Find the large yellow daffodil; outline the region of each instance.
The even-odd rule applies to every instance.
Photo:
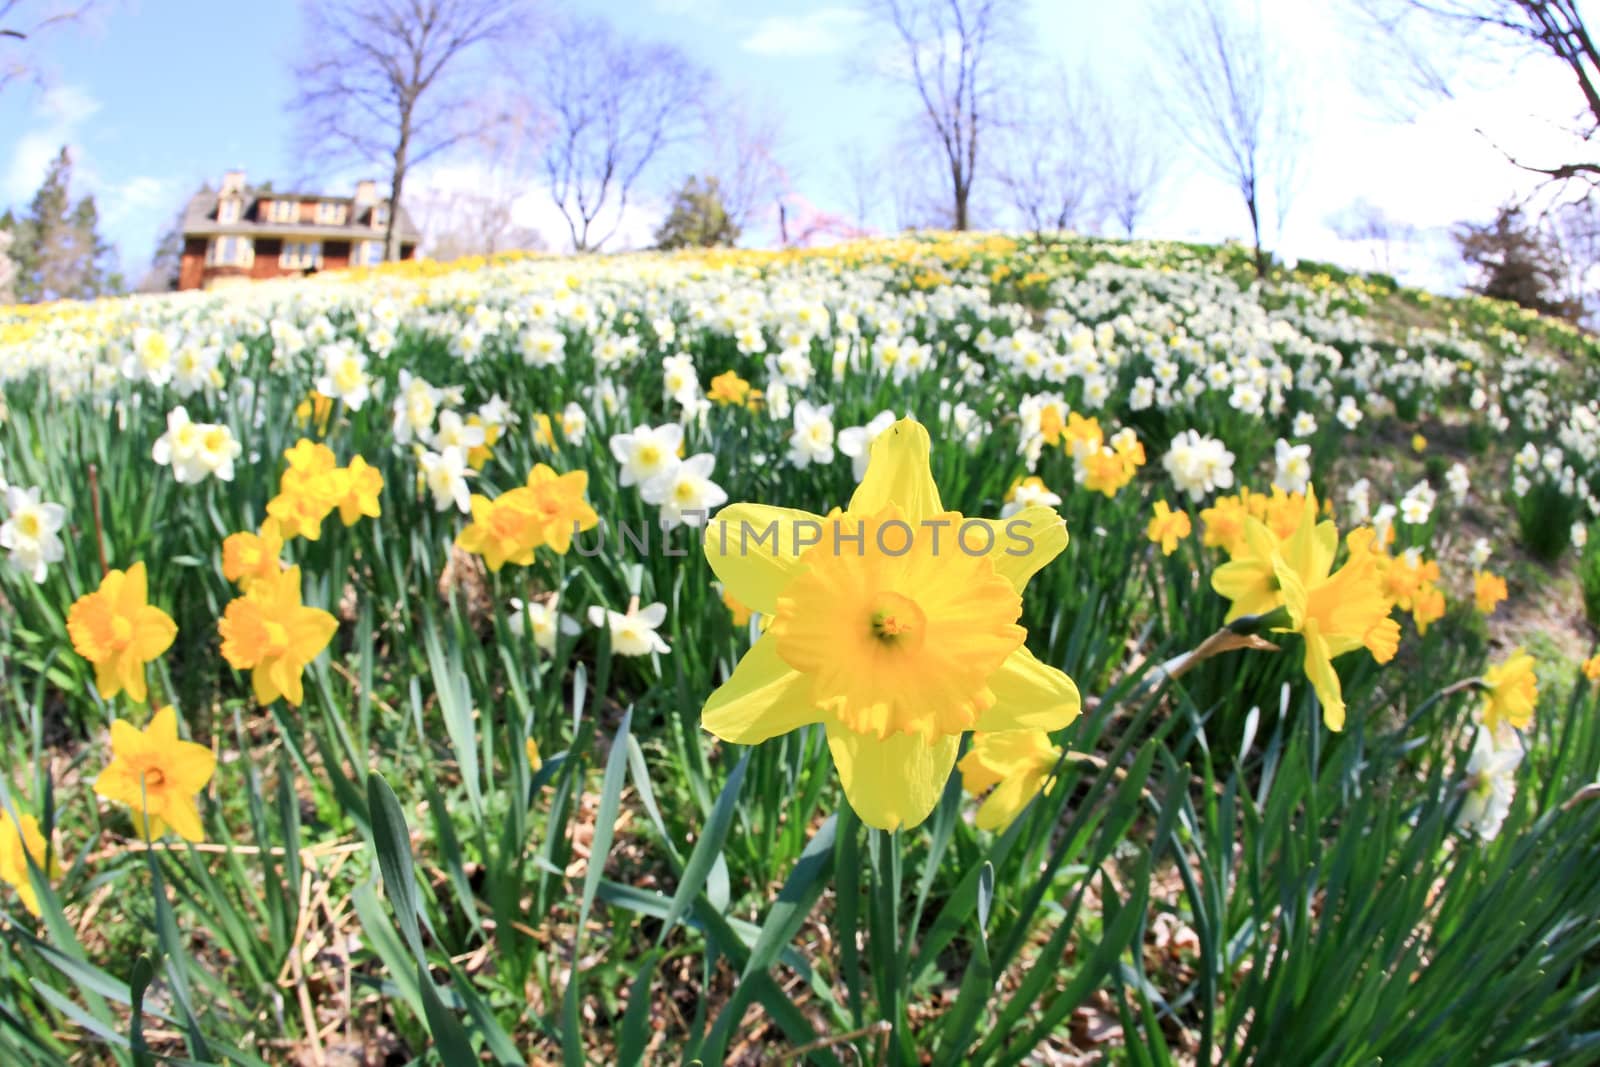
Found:
[[[1080,712],[1079,690],[1064,673],[1037,660],[1024,646],[1021,593],[1030,577],[1062,551],[1068,541],[1064,523],[1052,509],[1035,505],[1006,520],[973,519],[944,509],[930,471],[928,433],[919,423],[905,418],[874,440],[867,472],[846,509],[826,516],[747,502],[726,507],[707,527],[704,550],[715,573],[736,600],[772,618],[771,626],[739,663],[731,678],[710,696],[703,711],[703,726],[724,741],[752,745],[808,724],[822,723],[849,802],[864,822],[881,830],[916,826],[933,810],[950,775],[963,731],[1054,730],[1069,724]]]

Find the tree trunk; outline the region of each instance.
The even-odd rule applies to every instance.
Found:
[[[385,261],[400,259],[399,234],[398,226],[401,195],[408,165],[408,151],[411,132],[410,111],[402,110],[398,141],[395,152],[391,180],[389,208],[385,237]]]
[[[1247,206],[1251,221],[1254,249],[1254,256],[1257,273],[1259,278],[1265,278],[1267,274],[1267,264],[1261,241],[1258,204],[1255,195],[1246,196]]]
[[[968,207],[970,189],[962,185],[958,179],[954,188],[954,229],[958,231],[965,231],[969,228]]]

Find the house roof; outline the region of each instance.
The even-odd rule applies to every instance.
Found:
[[[210,189],[196,193],[186,205],[183,220],[183,236],[221,236],[225,235],[356,240],[381,238],[383,230],[364,221],[365,212],[354,211],[354,197],[284,192],[246,186],[241,195],[243,207],[241,221],[223,224],[217,220],[220,193]],[[260,200],[297,200],[342,203],[352,206],[347,222],[341,225],[317,223],[279,223],[247,219]],[[399,239],[406,244],[419,244],[421,235],[405,209],[401,207],[396,220]],[[371,206],[388,202],[383,198]]]

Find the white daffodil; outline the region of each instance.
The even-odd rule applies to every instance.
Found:
[[[726,492],[710,478],[715,462],[715,457],[707,452],[690,457],[671,470],[641,485],[641,494],[644,500],[660,507],[664,526],[670,529],[682,524],[697,528],[705,522],[711,510],[728,501]]]
[[[626,656],[644,656],[653,652],[663,654],[670,653],[670,647],[656,632],[666,618],[666,606],[658,601],[642,608],[635,607],[625,614],[593,605],[588,610],[588,620],[593,627],[610,629],[612,652]]]
[[[622,467],[619,482],[622,487],[640,485],[669,473],[679,464],[678,453],[682,445],[683,427],[676,424],[665,424],[658,427],[642,426],[629,433],[613,435],[609,441],[610,451]]]
[[[42,502],[40,488],[24,489],[18,486],[8,486],[5,492],[6,518],[0,525],[0,547],[8,551],[10,564],[30,576],[37,583],[44,582],[49,564],[58,563],[63,557],[64,547],[58,535],[65,522],[65,509],[61,504]]]
[[[433,497],[435,509],[443,512],[453,506],[463,513],[471,513],[470,491],[466,480],[477,473],[468,467],[464,450],[457,447],[447,447],[441,452],[423,451],[419,459],[424,480]]]
[[[831,418],[832,405],[815,406],[806,400],[799,400],[794,409],[794,430],[790,439],[789,462],[800,469],[813,463],[822,464],[832,463],[835,455],[834,443],[835,431]]]
[[[323,360],[323,373],[314,384],[317,392],[327,397],[338,400],[351,410],[359,410],[370,395],[370,380],[366,372],[366,357],[357,351],[353,343],[343,342],[324,346],[321,352]]]
[[[580,632],[580,626],[573,617],[558,613],[559,596],[553,596],[544,602],[535,601],[528,603],[516,598],[510,600],[512,611],[508,619],[508,626],[514,634],[520,637],[530,628],[536,644],[542,651],[554,653],[559,636],[572,636]]]

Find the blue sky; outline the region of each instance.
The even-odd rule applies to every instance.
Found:
[[[77,161],[77,190],[93,191],[128,276],[138,278],[158,235],[196,184],[239,166],[253,178],[343,188],[351,175],[317,176],[291,154],[290,69],[299,36],[298,8],[291,0],[215,3],[198,0],[113,0],[94,26],[60,32],[43,44],[45,87],[11,86],[0,99],[0,203],[24,207],[59,146],[71,144]],[[1560,71],[1529,62],[1480,78],[1457,101],[1436,101],[1404,125],[1356,88],[1350,72],[1359,55],[1334,14],[1337,0],[1284,0],[1266,7],[1269,28],[1305,75],[1307,145],[1280,242],[1284,252],[1371,266],[1372,249],[1337,240],[1327,220],[1359,196],[1420,227],[1437,229],[1465,216],[1487,216],[1507,194],[1529,184],[1474,126],[1524,149],[1562,143],[1554,126],[1569,109],[1571,90]],[[860,145],[879,160],[886,186],[903,162],[893,152],[913,108],[910,95],[864,76],[888,46],[849,0],[597,0],[583,5],[638,36],[673,40],[710,68],[730,91],[780,118],[780,155],[794,189],[822,207],[845,212],[850,196],[841,158],[847,145]],[[1119,91],[1151,62],[1150,9],[1136,1],[1116,7],[1079,0],[1025,0],[1030,3],[1032,65],[1092,66],[1109,92]],[[1234,194],[1168,134],[1172,173],[1146,229],[1151,236],[1215,239],[1244,236],[1246,220]],[[530,186],[518,216],[559,241],[547,198]],[[1409,273],[1449,284],[1437,245],[1413,253]],[[462,180],[470,162],[443,167],[439,181]],[[878,205],[879,226],[893,222],[887,191]],[[646,228],[648,203],[632,233]]]

